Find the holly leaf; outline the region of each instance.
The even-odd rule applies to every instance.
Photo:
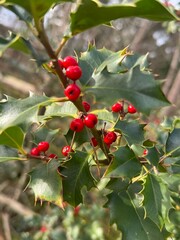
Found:
[[[130,179],[140,174],[141,170],[141,166],[142,167],[139,161],[136,157],[133,151],[127,146],[121,146],[123,147],[119,147],[115,153],[114,151],[114,158],[112,163],[108,168],[105,174],[106,177],[111,177],[115,178],[124,177],[130,178]]]
[[[92,176],[90,172],[90,167],[88,161],[90,160],[91,156],[84,152],[76,151],[76,153],[72,153],[71,156],[72,158],[64,164],[62,169],[60,173],[64,176],[63,181],[63,191],[64,201],[66,201],[71,204],[71,205],[76,206],[83,202],[82,194],[81,192],[83,187],[86,187],[88,191],[89,190],[93,187],[95,187],[95,180]]]
[[[144,210],[141,208],[136,206],[131,196],[128,191],[115,192],[115,191],[107,195],[108,201],[105,205],[109,207],[110,213],[110,220],[111,224],[115,223],[120,231],[122,232],[122,240],[131,239],[136,240],[145,239],[152,240],[156,239],[160,240],[164,240],[164,237],[162,233],[158,228],[156,224],[148,218],[144,218]]]
[[[142,192],[144,196],[143,204],[146,213],[145,216],[149,218],[161,229],[168,218],[169,220],[169,212],[172,207],[171,202],[169,189],[168,191],[168,185],[163,183],[161,179],[158,175],[156,176],[152,174],[148,174],[145,180],[144,184],[144,188]]]
[[[2,145],[0,145],[0,164],[1,162],[12,161],[16,160],[20,160],[22,159],[18,157],[18,153],[17,149],[13,149],[9,147]]]
[[[135,120],[134,120],[130,122],[124,121],[120,121],[120,120],[115,124],[114,129],[121,132],[122,135],[125,139],[129,146],[131,146],[133,144],[141,144],[144,140],[144,130],[145,124],[139,124],[139,122]]]
[[[144,112],[145,114],[149,114],[151,110],[153,110],[165,106],[170,105],[168,101],[165,97],[160,88],[160,81],[155,80],[153,76],[150,72],[146,70],[147,66],[147,56],[142,56],[130,54],[126,48],[116,53],[111,52],[105,49],[96,50],[94,46],[90,46],[87,52],[83,53],[79,60],[79,64],[83,71],[83,75],[80,80],[83,87],[83,92],[86,94],[91,94],[95,95],[97,101],[101,102],[109,106],[113,104],[118,100],[122,98],[128,100],[140,111]],[[120,69],[124,71],[123,73]]]
[[[96,49],[95,46],[91,45],[90,44],[87,51],[82,53],[78,63],[81,68],[83,69],[83,73],[81,79],[80,77],[80,81],[83,86],[87,86],[92,85],[93,81],[94,81],[92,77],[94,71],[103,63],[105,59],[109,57],[113,52],[110,51],[104,48],[99,50]]]
[[[37,144],[42,141],[52,142],[56,136],[59,133],[59,129],[50,129],[46,126],[47,127],[42,127],[37,129],[37,131],[32,133],[34,139],[33,141]]]
[[[71,14],[71,24],[70,28],[73,35],[79,33],[88,29],[92,27],[97,26],[101,24],[106,24],[113,20],[120,18],[135,17],[145,18],[150,20],[159,21],[171,21],[177,19],[175,15],[162,5],[159,1],[154,0],[148,1],[150,0],[139,0],[134,2],[130,4],[119,4],[107,6],[100,3],[99,1],[83,0],[79,6],[76,11]]]
[[[77,132],[79,133],[75,135],[75,137],[73,147],[74,148],[76,149],[77,148],[86,142],[87,142],[91,141],[89,140],[89,136],[86,128],[84,128],[81,132]],[[72,140],[74,133],[73,131],[69,129],[65,136],[65,137],[67,141],[68,145],[71,145]]]
[[[148,151],[147,155],[145,156],[149,161],[151,164],[157,167],[159,163],[160,158],[160,154],[157,149],[156,147],[152,147],[147,149]]]
[[[63,104],[54,103],[47,107],[46,110],[45,115],[44,113],[43,119],[49,119],[53,117],[69,117],[76,118],[77,116],[77,109],[72,102],[68,101],[69,102],[61,103]]]
[[[114,123],[115,119],[115,117],[112,112],[111,112],[106,109],[97,109],[99,110],[95,110],[90,113],[92,113],[98,116],[98,120],[101,120],[109,122]]]
[[[48,163],[42,164],[41,164],[29,173],[30,177],[30,181],[28,185],[28,187],[32,189],[35,195],[35,202],[39,199],[42,201],[46,201],[54,203],[59,206],[62,207],[62,182],[60,174],[58,172],[59,163],[53,160]]]
[[[171,154],[171,156],[176,157],[180,156],[180,128],[174,128],[174,130],[170,133],[166,142],[166,154],[172,153]]]
[[[5,3],[5,5],[10,5],[15,4],[20,6],[30,13],[35,19],[39,19],[45,15],[48,10],[56,4],[64,2],[74,2],[70,0],[50,0],[46,1],[42,0],[28,0],[24,1],[18,0],[6,0]]]
[[[6,146],[18,149],[21,153],[25,153],[23,149],[23,144],[25,135],[21,128],[20,128],[17,126],[12,126],[14,127],[10,127],[3,131],[0,135],[0,144],[2,145],[6,145]]]
[[[40,96],[32,95],[31,93],[30,97],[23,99],[17,99],[10,97],[6,96],[6,99],[3,99],[0,103],[0,114],[1,112],[0,119],[0,132],[11,126],[15,125],[19,126],[23,130],[27,129],[32,123],[40,122],[38,120],[38,111],[41,106],[45,106],[52,103],[52,99],[45,96]]]
[[[22,51],[24,53],[29,54],[30,51],[29,50],[26,44],[25,45],[25,40],[18,35],[16,35],[12,33],[11,33],[9,37],[5,39],[5,38],[0,37],[0,57],[2,56],[5,51],[9,48],[12,48],[16,50]]]

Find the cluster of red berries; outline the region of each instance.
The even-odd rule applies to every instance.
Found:
[[[112,112],[116,112],[117,114],[117,112],[121,113],[125,113],[124,110],[124,104],[120,103],[122,102],[118,102],[114,104],[114,106],[113,104],[111,108]],[[128,104],[127,111],[127,113],[133,114],[137,112],[136,108],[131,104]]]
[[[110,148],[111,144],[116,141],[117,137],[117,134],[113,131],[107,131],[109,132],[104,132],[103,135],[103,142],[108,146],[106,147]],[[91,143],[95,148],[98,144],[98,142],[96,138],[94,137],[92,137],[91,139]]]
[[[42,153],[44,157],[45,156],[52,159],[55,158],[57,159],[58,157],[57,155],[52,153],[50,154],[48,154],[46,153],[49,148],[49,143],[45,141],[40,142],[37,146],[37,147],[32,148],[30,154],[30,155],[35,156],[40,156]]]
[[[65,89],[64,92],[65,96],[68,97],[69,100],[73,101],[77,100],[81,93],[81,91],[78,85],[76,85],[76,81],[82,76],[82,71],[78,64],[77,60],[73,57],[72,56],[68,56],[63,59],[64,60],[59,59],[58,62],[60,67],[64,70],[64,74],[65,74],[67,78],[73,81],[73,83],[68,85]]]

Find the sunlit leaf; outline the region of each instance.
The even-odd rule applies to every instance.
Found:
[[[68,101],[69,102],[65,102],[61,104],[55,103],[54,103],[50,106],[48,106],[45,113],[43,117],[45,119],[51,118],[55,116],[58,117],[71,117],[75,118],[77,115],[77,109],[72,102]]]
[[[35,200],[36,202],[39,198],[42,201],[46,201],[54,203],[61,207],[62,207],[62,182],[61,177],[57,170],[57,169],[59,165],[56,161],[50,161],[49,163],[41,164],[29,173],[30,177],[30,181],[27,187],[32,188],[32,189],[35,195]]]
[[[24,141],[24,137],[25,135],[21,128],[20,128],[16,126],[12,126],[14,127],[10,127],[4,130],[0,135],[0,143],[1,145],[5,145],[10,147],[15,148],[19,150],[21,152],[23,151],[22,146]]]
[[[80,57],[79,63],[82,68],[83,72],[83,76],[80,80],[84,90],[84,94],[90,94],[95,95],[96,100],[107,105],[105,106],[110,106],[120,99],[125,99],[132,103],[139,111],[149,115],[150,111],[170,104],[168,102],[160,88],[160,82],[154,79],[153,75],[143,68],[146,66],[146,56],[142,57],[134,55],[128,55],[122,59],[121,52],[123,55],[123,51],[119,51],[119,60],[126,70],[124,73],[119,72],[119,63],[117,59],[117,55],[104,49],[97,50],[95,47],[90,47],[87,52],[83,53],[81,59]],[[112,69],[107,70],[111,66],[109,62],[108,58],[110,58],[114,64]]]
[[[24,40],[19,36],[14,34],[12,34],[7,38],[6,39],[1,37],[0,38],[0,58],[4,52],[9,48],[13,48],[13,49],[21,51],[26,54],[30,52],[26,45]]]
[[[3,99],[0,103],[0,132],[1,132],[5,129],[11,126],[16,126],[14,125],[20,126],[23,130],[30,126],[33,122],[34,123],[38,122],[38,111],[41,106],[45,106],[49,104],[51,104],[51,99],[45,96],[42,96],[30,95],[30,97],[23,99],[17,99],[10,97],[6,96],[6,99]]]
[[[158,1],[154,0],[148,1],[150,0],[138,0],[133,3],[129,4],[119,4],[107,6],[100,3],[100,1],[82,0],[79,6],[76,11],[71,14],[71,28],[72,34],[76,34],[98,25],[107,23],[111,21],[119,18],[136,17],[145,18],[150,20],[161,21],[171,21],[177,18],[166,8]]]

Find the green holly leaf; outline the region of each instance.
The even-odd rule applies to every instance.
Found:
[[[107,68],[107,71],[111,73],[122,73],[126,72],[131,68],[139,65],[142,70],[147,68],[148,66],[147,55],[144,55],[134,54],[131,52],[129,52],[127,46],[126,48],[117,52],[113,53],[110,54],[97,69],[95,72],[96,74],[101,72],[102,71],[106,68]]]
[[[98,116],[98,120],[101,120],[109,122],[114,123],[115,119],[115,116],[117,119],[117,116],[116,116],[111,112],[106,109],[97,109],[99,110],[95,110],[90,113],[92,113]]]
[[[142,166],[141,165],[139,161],[136,157],[133,151],[127,146],[122,146],[124,147],[119,147],[115,153],[114,151],[114,158],[112,163],[108,168],[105,174],[106,177],[111,177],[115,178],[124,177],[130,178],[130,179],[140,174]]]
[[[90,160],[92,156],[90,156],[86,153],[84,152],[76,151],[76,153],[72,153],[71,156],[72,158],[64,164],[62,170],[59,172],[64,176],[63,181],[63,191],[64,201],[66,201],[71,204],[71,205],[76,206],[83,202],[82,192],[81,192],[83,187],[86,187],[88,191],[89,190],[93,187],[95,187],[95,180],[92,176],[90,171],[89,160]]]
[[[87,51],[82,53],[78,63],[81,68],[83,69],[83,73],[81,78],[80,79],[81,84],[84,86],[88,86],[92,84],[94,80],[93,80],[92,76],[94,71],[110,56],[113,52],[110,51],[104,48],[99,50],[96,49],[95,46],[89,45],[88,49]]]
[[[6,5],[10,5],[15,4],[20,6],[30,13],[35,19],[39,19],[45,15],[48,10],[56,4],[66,2],[74,2],[70,0],[50,0],[46,1],[42,0],[28,0],[24,1],[18,0],[6,0],[4,4]]]
[[[180,173],[180,161],[179,156],[175,157],[169,157],[164,160],[164,165],[167,165],[168,166],[167,170],[168,168],[168,172],[175,174]]]
[[[159,163],[160,158],[160,154],[156,147],[151,147],[153,148],[149,148],[147,149],[148,151],[147,155],[145,156],[149,161],[151,164],[157,167]]]
[[[106,206],[108,206],[110,211],[110,220],[111,224],[115,223],[120,231],[122,232],[122,240],[131,239],[136,240],[145,239],[152,240],[156,239],[160,240],[164,240],[163,234],[162,233],[155,223],[148,218],[144,218],[144,212],[143,208],[136,206],[132,197],[128,191],[115,192],[116,191],[113,192],[107,196],[108,200]]]
[[[18,149],[22,154],[25,154],[25,151],[23,149],[23,144],[25,135],[21,128],[20,128],[17,126],[12,126],[14,127],[10,127],[3,131],[0,135],[0,144],[2,145],[6,145],[6,146]]]
[[[121,193],[119,192],[126,190],[128,188],[129,184],[130,184],[129,179],[125,178],[110,178],[110,180],[106,186],[106,188],[112,190],[117,193]]]
[[[69,102],[60,103],[62,104],[54,103],[46,108],[46,111],[43,117],[43,119],[49,119],[53,117],[69,117],[76,118],[77,116],[77,109],[72,102],[68,101]]]
[[[90,141],[88,133],[86,128],[84,128],[81,132],[77,132],[79,133],[75,135],[73,147],[75,149],[77,148],[86,142],[89,142]],[[69,129],[70,130],[66,133],[65,137],[67,141],[68,145],[71,145],[72,140],[74,133],[73,131]]]
[[[171,154],[171,156],[176,157],[180,156],[180,128],[176,128],[169,134],[166,144],[166,154],[172,153]]]
[[[123,50],[116,53],[111,52],[105,49],[96,50],[94,46],[90,46],[87,52],[83,53],[79,60],[79,64],[83,71],[83,75],[80,80],[83,86],[83,90],[85,94],[91,94],[95,95],[97,101],[103,103],[107,106],[111,105],[118,100],[123,98],[130,101],[138,110],[147,114],[152,110],[165,106],[169,105],[169,103],[162,92],[160,88],[160,82],[154,79],[153,75],[148,71],[146,70],[147,66],[147,56],[132,55],[128,52],[127,48]],[[124,70],[121,72],[122,68]]]
[[[25,45],[25,41],[28,41],[26,40],[22,40],[24,39],[19,36],[12,33],[11,34],[8,38],[5,38],[7,39],[0,37],[0,58],[4,52],[9,48],[12,48],[16,50],[22,51],[24,53],[29,54],[30,51],[29,50],[26,44]]]
[[[59,206],[62,207],[62,200],[63,202],[62,195],[62,182],[60,174],[58,172],[59,163],[58,162],[54,160],[53,162],[53,160],[48,163],[41,164],[29,173],[30,177],[30,181],[28,185],[28,187],[32,189],[35,195],[35,200],[36,202],[39,198],[41,201],[46,201],[54,203]]]
[[[15,125],[19,126],[23,130],[28,128],[32,123],[36,123],[39,122],[38,119],[38,111],[41,106],[45,106],[52,103],[52,99],[45,96],[40,96],[32,95],[31,93],[30,97],[23,99],[17,99],[10,97],[6,96],[6,99],[3,99],[0,103],[0,114],[1,112],[0,119],[0,132],[11,126]]]
[[[130,122],[124,121],[120,121],[120,120],[115,124],[114,129],[121,132],[122,135],[125,139],[129,146],[131,146],[133,144],[141,144],[144,140],[144,130],[145,124],[139,124],[139,122],[135,120],[134,120]]]
[[[135,17],[145,18],[150,20],[159,21],[171,21],[177,19],[173,14],[158,1],[154,0],[148,1],[150,0],[139,0],[134,2],[130,4],[119,4],[107,6],[100,3],[99,1],[83,0],[79,6],[76,11],[71,14],[71,28],[72,34],[76,34],[86,30],[92,27],[102,24],[106,24],[113,20],[120,18]]]
[[[179,182],[180,177],[180,173],[176,174],[163,173],[159,173],[159,177],[161,178],[168,187],[168,189],[172,192],[174,192],[178,194],[179,193],[180,185],[180,180]]]
[[[11,161],[18,160],[22,160],[20,159],[22,158],[18,157],[18,153],[17,149],[15,149],[2,145],[0,145],[0,163],[2,162]]]
[[[146,215],[145,216],[149,218],[161,229],[168,218],[169,220],[169,212],[172,207],[171,202],[169,189],[168,191],[168,185],[163,182],[160,177],[152,174],[148,174],[144,181],[144,188],[142,192],[144,196],[143,205],[145,208]]]
[[[33,142],[35,142],[37,144],[42,141],[52,142],[59,132],[59,129],[50,129],[46,126],[44,127],[38,128],[37,131],[32,133],[33,137]]]

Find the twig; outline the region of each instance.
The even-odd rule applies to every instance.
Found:
[[[7,206],[9,208],[19,214],[23,216],[28,216],[30,217],[36,214],[36,213],[33,212],[33,211],[26,207],[22,204],[13,199],[8,197],[5,195],[1,193],[0,196],[0,203]]]
[[[2,221],[4,232],[5,240],[12,240],[10,227],[9,220],[9,214],[7,213],[2,213]]]

